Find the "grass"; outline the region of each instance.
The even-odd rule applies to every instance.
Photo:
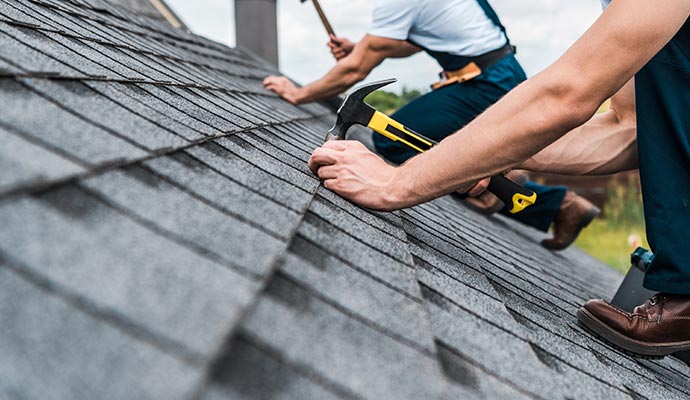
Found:
[[[646,239],[643,214],[641,194],[638,182],[632,179],[626,184],[617,184],[607,190],[607,201],[605,207],[605,217],[594,221],[591,225],[582,232],[575,244],[582,249],[612,267],[625,273],[630,265],[630,254],[638,245],[649,249],[649,245]]]
[[[579,247],[613,268],[626,273],[630,265],[630,253],[634,250],[629,241],[630,235],[637,235],[643,240],[640,246],[650,249],[644,235],[644,223],[634,227],[623,228],[612,226],[608,220],[596,220],[582,233],[575,243]]]

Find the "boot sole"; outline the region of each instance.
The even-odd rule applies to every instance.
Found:
[[[606,342],[610,345],[626,354],[636,358],[651,359],[660,359],[677,353],[681,353],[690,351],[690,341],[667,343],[652,343],[640,341],[629,338],[614,330],[597,318],[585,308],[580,308],[577,313],[579,324]]]

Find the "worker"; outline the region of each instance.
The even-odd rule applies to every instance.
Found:
[[[438,142],[461,128],[527,78],[514,55],[514,50],[498,17],[486,0],[431,0],[422,2],[410,0],[374,0],[373,24],[366,35],[357,45],[344,38],[331,37],[330,45],[334,57],[340,61],[324,77],[309,85],[299,88],[285,77],[267,77],[264,85],[292,103],[298,104],[325,99],[341,93],[354,84],[362,80],[386,58],[406,57],[423,50],[436,59],[444,70],[443,81],[435,85],[435,90],[414,100],[391,116],[404,125]],[[536,204],[518,214],[510,214],[495,196],[487,192],[476,199],[470,198],[466,200],[471,208],[487,214],[503,209],[504,215],[546,232],[553,224],[554,236],[541,242],[544,246],[555,251],[568,247],[600,211],[593,204],[564,187],[549,187],[526,181],[525,186],[538,194]],[[401,164],[417,153],[412,149],[375,133],[373,139],[377,152],[391,162]]]
[[[475,184],[481,179],[516,167],[534,171],[576,175],[608,174],[640,167],[647,235],[655,256],[645,275],[644,286],[658,294],[631,312],[621,310],[602,300],[589,300],[578,312],[578,320],[606,341],[633,354],[644,356],[660,356],[690,351],[690,202],[690,13],[690,2],[686,0],[617,0],[611,2],[596,23],[556,62],[512,91],[464,128],[434,148],[397,167],[387,164],[357,142],[347,141],[327,143],[312,154],[309,165],[324,181],[324,186],[361,205],[380,210],[391,210],[412,206],[456,190],[479,193],[485,185]],[[600,104],[613,95],[612,108],[608,113],[594,115]]]

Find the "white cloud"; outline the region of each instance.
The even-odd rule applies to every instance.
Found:
[[[540,71],[558,58],[595,20],[601,11],[599,0],[568,1],[564,0],[490,0],[506,26],[512,41],[518,48],[518,58],[530,75]],[[326,46],[328,38],[310,1],[302,3],[298,0],[278,0],[280,57],[281,69],[285,74],[302,83],[308,83],[320,77],[335,64]],[[234,17],[231,0],[167,0],[194,32],[234,46]],[[329,18],[337,34],[356,40],[365,34],[369,25],[373,0],[321,0],[321,4]],[[397,77],[401,82],[392,89],[400,90],[404,85],[415,88],[424,88],[435,79],[440,67],[427,55],[418,55],[404,60],[388,60],[373,72],[369,80]]]

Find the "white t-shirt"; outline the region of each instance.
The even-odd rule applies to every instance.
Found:
[[[369,31],[370,35],[399,40],[408,40],[428,50],[449,53],[454,55],[469,56],[477,56],[497,49],[505,45],[507,41],[503,32],[486,15],[484,11],[476,0],[374,0],[373,22]]]
[[[606,9],[612,0],[600,0],[602,5],[602,8],[605,9]]]

